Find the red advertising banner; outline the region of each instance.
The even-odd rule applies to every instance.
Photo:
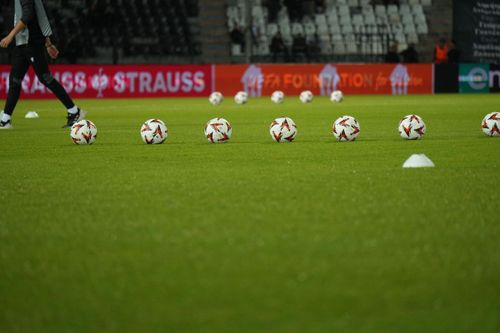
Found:
[[[214,89],[226,95],[233,95],[240,90],[247,91],[250,96],[270,96],[274,90],[281,90],[288,95],[299,95],[302,90],[310,90],[316,95],[328,96],[333,90],[341,90],[348,94],[391,94],[395,95],[418,94],[428,94],[433,92],[432,64],[379,64],[375,65],[353,64],[317,64],[305,65],[297,64],[281,65],[253,64],[251,65],[216,65],[215,70],[215,85]]]
[[[241,90],[247,91],[250,96],[270,96],[274,90],[282,90],[288,95],[298,95],[304,90],[310,90],[316,95],[326,96],[338,89],[348,94],[391,94],[396,95],[433,93],[433,75],[432,64],[379,64],[375,65],[353,64],[252,64],[248,65],[182,65],[176,66],[164,65],[120,65],[116,66],[82,65],[56,65],[51,67],[54,76],[74,98],[194,97],[206,97],[214,90],[220,91],[225,95],[232,95]],[[52,94],[38,79],[31,68],[23,82],[23,98],[53,98]],[[4,99],[8,88],[10,66],[0,66],[0,98]]]
[[[130,65],[109,66],[89,65],[76,66],[60,65],[51,66],[51,70],[55,78],[59,81],[72,97],[77,98],[164,97],[207,97],[212,90],[212,66],[208,65],[190,66],[176,66],[146,65],[142,66]],[[54,98],[53,94],[39,81],[31,68],[23,81],[22,88],[23,98]],[[10,66],[0,66],[0,98],[5,98],[8,89]]]

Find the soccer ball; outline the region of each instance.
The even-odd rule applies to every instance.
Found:
[[[332,92],[330,98],[332,102],[334,102],[338,103],[343,101],[343,95],[342,91],[338,90]]]
[[[270,134],[274,141],[281,143],[282,142],[292,142],[295,138],[297,134],[297,127],[294,121],[287,117],[281,117],[283,118],[278,118],[273,121],[270,126]]]
[[[346,115],[339,118],[335,121],[332,127],[332,133],[338,141],[353,141],[359,136],[360,130],[360,126],[358,122],[354,117]]]
[[[488,136],[500,136],[500,113],[498,112],[494,112],[486,115],[483,120],[482,125],[482,129],[484,133]]]
[[[223,102],[224,98],[222,94],[219,92],[213,92],[209,97],[209,102],[214,105],[219,105]]]
[[[426,126],[422,118],[417,115],[407,115],[400,121],[399,126],[399,131],[400,135],[403,139],[414,140],[419,139],[423,137],[426,131]]]
[[[274,103],[279,104],[283,103],[285,98],[285,94],[281,91],[280,92],[279,90],[272,93],[271,99]]]
[[[301,93],[299,97],[300,101],[305,104],[307,103],[311,103],[313,100],[314,96],[312,92],[308,90],[306,90]]]
[[[234,100],[236,104],[241,104],[239,105],[246,104],[248,100],[248,95],[247,93],[243,91],[239,91],[234,97]]]
[[[89,145],[95,142],[97,135],[97,129],[94,123],[88,120],[81,120],[72,125],[70,135],[72,139],[75,144],[85,145]]]
[[[142,140],[147,144],[161,144],[167,139],[168,135],[168,128],[162,120],[156,119],[149,119],[141,126],[140,133]]]
[[[205,127],[204,133],[207,139],[212,143],[219,143],[228,141],[231,137],[232,133],[232,127],[230,123],[226,120],[222,118],[215,118],[208,121]]]

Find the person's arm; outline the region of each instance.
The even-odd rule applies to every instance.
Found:
[[[0,41],[0,47],[5,48],[7,48],[11,43],[17,34],[26,28],[26,24],[21,20],[20,20],[11,31],[7,36]]]
[[[52,59],[57,59],[59,52],[55,45],[52,42],[50,38],[51,37],[46,37],[45,45],[47,52]]]
[[[22,16],[8,35],[0,41],[0,47],[7,48],[11,43],[17,34],[26,28],[29,22],[33,19],[34,15],[34,11],[33,0],[21,0]]]

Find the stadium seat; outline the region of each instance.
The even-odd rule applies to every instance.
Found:
[[[364,21],[363,15],[359,14],[354,14],[352,18],[352,24],[355,26],[363,26],[365,22]]]
[[[357,54],[358,52],[357,46],[355,42],[348,42],[346,45],[346,53],[349,54]]]
[[[275,36],[279,29],[277,24],[275,23],[269,23],[267,27],[267,35],[271,37]]]
[[[413,24],[413,16],[411,14],[407,13],[408,14],[403,14],[401,22],[406,25],[411,24]]]
[[[311,36],[309,35],[314,35],[316,32],[316,25],[314,23],[310,22],[304,25],[304,30],[306,35]]]
[[[343,25],[342,28],[342,32],[344,35],[351,34],[354,32],[353,26],[351,25]]]
[[[392,14],[398,14],[399,12],[398,7],[395,5],[390,5],[388,6],[387,7],[387,14],[391,15]]]
[[[413,23],[408,23],[410,24],[405,24],[404,27],[404,32],[407,34],[411,34],[416,33],[416,31],[415,27]]]
[[[364,21],[365,25],[375,25],[376,23],[376,19],[374,15],[372,14],[368,14],[364,16]]]
[[[292,26],[292,35],[304,34],[304,28],[302,24],[298,23],[293,23]]]
[[[407,4],[401,4],[399,9],[399,13],[404,16],[404,15],[411,14],[411,10],[409,5]]]
[[[423,24],[418,24],[417,27],[417,33],[422,34],[428,34],[428,27],[425,23]]]
[[[351,17],[349,16],[341,16],[340,20],[340,24],[343,25],[351,25]]]
[[[337,34],[341,34],[342,31],[339,25],[331,25],[330,28],[330,32],[332,35]]]
[[[346,50],[345,45],[344,43],[338,43],[333,45],[333,53],[339,55],[344,55],[346,54]]]
[[[333,44],[342,43],[344,42],[343,35],[339,34],[332,34],[331,40]]]
[[[375,12],[377,15],[378,16],[386,16],[387,12],[386,14],[386,7],[383,5],[376,5],[375,8]]]
[[[414,15],[424,15],[424,13],[422,5],[418,4],[416,4],[411,6],[411,10]]]
[[[413,32],[407,34],[408,38],[407,39],[408,43],[411,43],[418,44],[419,40],[417,33]]]
[[[350,17],[350,11],[348,6],[346,5],[342,5],[338,7],[338,16],[343,17]]]

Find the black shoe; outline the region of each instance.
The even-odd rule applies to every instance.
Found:
[[[5,122],[4,121],[0,121],[0,130],[5,129],[12,129],[13,127],[11,123],[11,120],[9,120]]]
[[[86,112],[83,111],[78,108],[78,112],[74,114],[68,113],[67,120],[67,124],[62,127],[64,128],[69,128],[71,127],[77,122],[84,119],[86,115]]]

